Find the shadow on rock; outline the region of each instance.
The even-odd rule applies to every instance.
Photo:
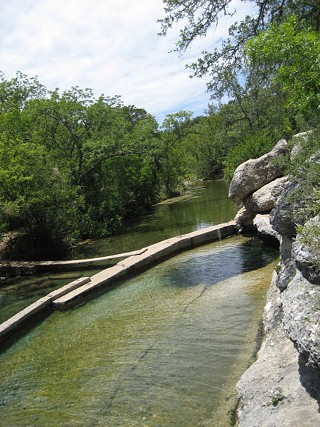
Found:
[[[300,380],[302,385],[310,396],[317,401],[318,405],[318,411],[320,414],[320,371],[318,368],[308,367],[305,364],[303,356],[299,354],[299,370]]]

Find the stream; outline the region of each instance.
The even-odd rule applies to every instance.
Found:
[[[105,256],[137,250],[167,238],[191,232],[201,228],[225,222],[233,219],[237,210],[233,202],[228,199],[228,184],[224,181],[213,181],[205,183],[199,183],[191,188],[182,196],[157,205],[152,213],[141,218],[138,222],[127,227],[121,234],[104,239],[84,242],[75,248],[72,255],[72,259],[81,259]],[[82,276],[91,276],[107,266],[111,266],[120,260],[115,260],[108,263],[104,262],[103,266],[99,263],[85,270],[64,272],[9,279],[0,283],[0,324],[4,321],[38,299],[56,289]]]
[[[96,299],[78,308],[65,312],[56,312],[0,355],[0,421],[7,427],[85,426],[122,427],[146,426],[159,427],[230,426],[236,401],[235,385],[240,376],[252,361],[257,343],[257,336],[267,291],[278,256],[277,251],[254,238],[236,236],[182,253],[123,283]],[[137,237],[139,226],[146,240],[153,241],[157,222],[162,225],[161,240],[166,227],[165,209],[174,217],[181,216],[180,226],[171,226],[171,236],[232,219],[235,209],[226,198],[226,191],[222,192],[224,202],[214,200],[212,192],[217,183],[211,183],[204,188],[196,189],[190,196],[175,203],[160,206],[153,215],[136,225]],[[133,239],[125,244],[125,237],[117,249],[110,249],[113,253],[136,249],[147,245]],[[212,205],[221,205],[225,202],[227,206],[218,221],[214,217]],[[110,247],[111,241],[99,242],[96,254],[105,253],[104,245]],[[95,244],[90,242],[82,248],[83,254],[92,253]],[[199,205],[190,215],[186,212],[188,204],[192,205],[192,200]],[[51,282],[50,275],[42,281]],[[174,213],[176,209],[181,211],[179,215]],[[192,215],[196,221],[191,225]]]

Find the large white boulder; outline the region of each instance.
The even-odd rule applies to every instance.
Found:
[[[284,172],[284,166],[277,161],[278,156],[282,156],[288,152],[288,144],[286,140],[282,138],[271,151],[256,159],[251,159],[241,164],[236,170],[231,181],[229,188],[229,197],[237,203],[239,203],[252,193],[279,177],[283,176]]]
[[[252,194],[247,197],[243,202],[247,210],[257,213],[267,213],[271,211],[274,207],[279,198],[288,184],[288,177],[282,177],[278,178],[259,189]]]

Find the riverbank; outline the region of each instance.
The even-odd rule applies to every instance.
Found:
[[[176,204],[182,201],[187,201],[194,196],[196,190],[205,186],[212,182],[219,182],[219,180],[215,181],[205,181],[199,180],[186,183],[181,191],[174,197],[161,200],[147,211],[127,220],[117,231],[99,238],[95,238],[83,240],[61,241],[52,242],[54,241],[35,242],[32,236],[28,235],[27,231],[23,229],[19,229],[7,232],[0,233],[0,265],[6,266],[13,263],[17,268],[20,262],[22,267],[28,263],[43,261],[57,261],[77,258],[78,254],[82,252],[83,247],[94,245],[98,241],[103,241],[114,240],[126,233],[128,229],[134,229],[136,225],[146,217],[150,216],[158,206],[164,206]],[[123,250],[120,252],[130,252]],[[0,276],[2,275],[0,270]]]
[[[237,385],[237,389],[240,402],[238,407],[239,427],[299,427],[303,426],[314,427],[320,424],[319,404],[320,400],[319,386],[320,382],[320,373],[318,368],[308,367],[303,359],[294,346],[293,342],[287,336],[283,327],[283,314],[280,292],[276,285],[276,274],[275,272],[268,295],[266,307],[264,313],[264,325],[266,332],[261,348],[258,354],[257,359],[243,375]]]
[[[197,229],[208,227],[234,219],[236,208],[233,202],[228,199],[228,183],[224,181],[204,181],[189,187],[183,197],[178,197],[155,206],[152,212],[139,218],[122,229],[121,233],[101,239],[81,241],[74,245],[67,258],[61,256],[54,259],[46,257],[44,253],[33,259],[33,261],[51,260],[52,261],[95,258],[134,251],[168,238],[178,235],[185,234]],[[5,265],[9,262],[30,260],[29,248],[23,249],[24,256],[12,253],[8,257],[2,252],[0,262]]]
[[[230,197],[243,205],[236,218],[238,229],[242,230],[255,228],[262,237],[280,241],[280,262],[274,272],[263,315],[265,335],[261,348],[258,353],[257,359],[243,375],[237,385],[239,403],[237,412],[239,427],[297,427],[304,426],[313,427],[320,424],[320,304],[320,277],[318,268],[312,260],[316,259],[315,255],[304,247],[297,232],[294,212],[298,207],[288,202],[287,195],[292,189],[290,181],[284,174],[283,166],[275,160],[283,155],[290,158],[291,148],[287,141],[281,139],[271,152],[257,159],[250,160],[239,166],[230,185]],[[308,136],[303,134],[295,137],[297,143]],[[318,222],[320,218],[314,218],[313,223]]]

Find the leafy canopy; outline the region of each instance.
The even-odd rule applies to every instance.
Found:
[[[245,51],[249,58],[251,67],[258,68],[268,75],[272,77],[274,83],[281,85],[282,90],[288,94],[288,106],[302,113],[306,118],[311,115],[319,112],[320,106],[320,33],[307,26],[300,22],[297,16],[292,15],[280,25],[273,24],[266,30],[247,43]]]
[[[189,66],[195,75],[201,77],[205,75],[211,76],[208,88],[212,94],[213,98],[218,99],[227,93],[232,95],[234,91],[233,87],[240,73],[246,73],[246,59],[243,53],[245,45],[248,41],[263,31],[272,23],[280,24],[293,14],[301,21],[309,22],[310,27],[316,31],[320,31],[320,4],[318,0],[240,0],[236,3],[232,0],[163,0],[166,17],[159,20],[161,27],[160,35],[166,35],[174,25],[181,24],[180,34],[176,44],[176,50],[183,53],[195,39],[205,36],[216,28],[223,16],[235,17],[236,8],[240,9],[242,4],[251,4],[251,15],[247,15],[242,21],[232,23],[228,30],[228,37],[222,41],[220,45],[211,51],[204,51],[197,61]]]

